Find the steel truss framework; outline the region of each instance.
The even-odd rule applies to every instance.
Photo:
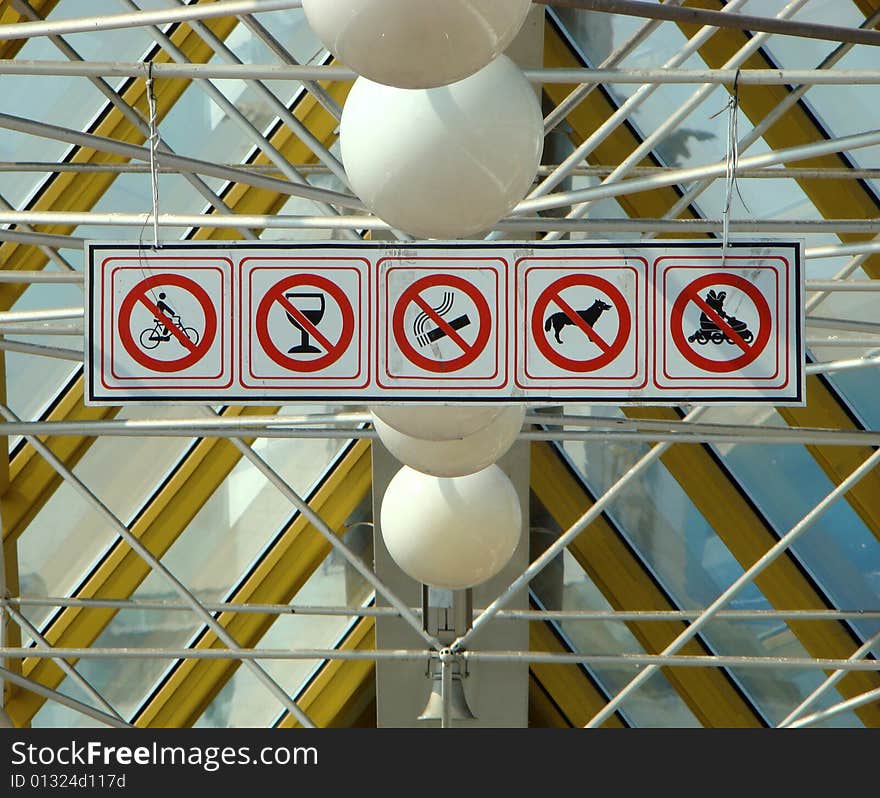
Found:
[[[659,157],[664,143],[720,85],[736,96],[739,111],[754,124],[736,142],[740,154],[760,141],[763,151],[738,157],[737,179],[784,181],[809,202],[817,217],[729,218],[729,231],[834,235],[808,246],[807,346],[846,348],[843,356],[810,362],[808,406],[780,411],[774,424],[722,417],[704,407],[530,414],[520,438],[531,441],[533,496],[560,529],[554,540],[491,604],[478,610],[472,629],[447,646],[423,629],[419,611],[396,596],[342,536],[369,489],[370,417],[360,407],[299,414],[271,408],[196,408],[192,418],[120,419],[116,408],[84,408],[81,377],[74,373],[34,417],[23,419],[12,410],[4,365],[0,436],[18,441],[0,471],[3,542],[0,564],[0,667],[5,711],[17,725],[31,724],[48,700],[110,727],[195,725],[241,667],[276,704],[276,726],[370,725],[375,662],[437,655],[446,686],[460,661],[528,662],[531,724],[568,726],[635,725],[626,704],[659,671],[697,722],[705,726],[809,726],[845,716],[851,723],[880,726],[879,635],[857,631],[880,618],[880,599],[870,606],[841,606],[792,549],[834,507],[850,507],[875,543],[880,540],[880,432],[861,420],[825,374],[852,371],[873,380],[880,357],[880,326],[870,318],[842,319],[827,310],[832,298],[874,295],[880,259],[876,167],[857,168],[851,152],[878,152],[880,129],[831,136],[807,105],[814,86],[876,87],[880,71],[837,67],[853,49],[880,45],[877,0],[854,1],[863,18],[859,26],[819,25],[798,19],[808,0],[792,0],[772,18],[746,14],[744,0],[652,3],[587,0],[551,3],[544,32],[544,68],[526,70],[527,78],[544,88],[547,138],[563,133],[568,148],[557,163],[546,159],[533,190],[489,237],[540,234],[550,240],[574,233],[692,236],[721,233],[722,218],[703,218],[699,202],[728,172],[727,158],[677,167]],[[301,6],[290,0],[177,1],[160,11],[144,11],[132,0],[120,0],[120,13],[88,19],[54,19],[57,0],[8,0],[0,4],[0,131],[64,144],[59,161],[0,161],[0,350],[29,358],[81,361],[82,350],[43,342],[82,335],[82,306],[22,308],[15,305],[29,286],[83,284],[70,252],[83,248],[78,229],[182,228],[186,238],[258,238],[269,229],[295,236],[325,231],[350,239],[389,229],[353,196],[332,144],[353,73],[321,55],[301,64],[266,25],[270,16]],[[290,518],[222,600],[206,601],[167,565],[166,554],[239,462],[246,462],[291,505]],[[740,566],[740,573],[700,607],[684,607],[658,579],[615,515],[615,503],[662,466]],[[19,550],[31,524],[62,483],[80,496],[112,534],[99,562],[64,596],[29,595],[22,590]],[[793,524],[776,526],[719,456],[720,446],[803,447],[831,484]],[[76,469],[95,441],[120,437],[185,439],[187,447],[132,520],[122,517]],[[242,162],[220,163],[175,151],[162,137],[163,121],[188,91],[200,91],[251,148]],[[17,74],[52,81],[91,81],[104,103],[84,129],[55,124],[2,107],[3,79]],[[149,174],[152,158],[158,174],[180,176],[202,198],[185,212],[110,213],[96,207],[121,175]],[[506,604],[566,551],[601,593],[608,608],[508,610]],[[193,617],[200,630],[186,646],[113,646],[96,643],[118,613],[136,610]],[[90,660],[165,660],[163,676],[133,711],[123,712],[82,673]],[[303,492],[254,443],[276,439],[345,441],[316,488]],[[391,607],[315,605],[297,601],[297,593],[332,552]],[[600,63],[587,65],[576,37],[553,6],[656,19],[627,24],[633,34]],[[707,626],[763,621],[780,623],[804,653],[771,656],[716,651]],[[772,720],[735,674],[779,670],[820,672],[815,688]],[[332,646],[282,649],[260,644],[278,618],[290,615],[344,619],[350,624]],[[594,492],[565,456],[565,442],[642,448],[603,490]],[[92,61],[81,56],[69,37],[85,31],[99,37],[134,28],[146,30],[152,42],[142,61]],[[619,624],[639,643],[641,653],[578,651],[562,625]],[[829,42],[826,56],[812,69],[777,68],[768,55],[778,34]],[[488,652],[469,645],[482,627],[513,619],[530,622],[530,651]],[[652,95],[669,85],[689,86],[690,96],[645,137],[635,122]],[[420,636],[424,649],[376,650],[373,622],[384,615],[402,618]],[[640,46],[668,35],[672,25],[685,43],[664,62],[636,68],[627,59]],[[213,80],[243,79],[269,110],[270,121],[260,125]],[[271,674],[268,662],[294,660],[321,662],[295,692]],[[246,64],[227,39],[244,30],[274,61]],[[4,199],[3,173],[38,176],[18,205]],[[17,58],[27,41],[49,39],[66,61]],[[171,599],[139,599],[134,592],[150,577],[162,580]],[[595,673],[608,666],[629,668],[627,681],[612,691]],[[750,610],[730,606],[757,587],[770,607]],[[611,202],[629,218],[600,216],[599,202]],[[818,268],[831,257],[840,264],[833,276]],[[46,608],[45,621],[32,624],[27,612]],[[291,102],[278,95],[281,82],[294,87]],[[620,85],[634,90],[616,100],[608,88]],[[442,725],[453,725],[444,701]],[[685,68],[696,57],[705,68]]]

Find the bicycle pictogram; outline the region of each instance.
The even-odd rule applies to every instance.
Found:
[[[140,345],[147,350],[155,349],[160,343],[170,341],[173,336],[180,340],[179,334],[173,332],[169,326],[169,322],[186,337],[193,346],[199,343],[199,332],[193,327],[184,325],[179,314],[174,313],[173,309],[165,302],[166,294],[161,292],[156,306],[164,318],[154,317],[154,326],[142,330],[139,337]]]

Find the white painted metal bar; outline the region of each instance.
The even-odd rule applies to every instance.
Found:
[[[880,355],[856,358],[844,359],[829,361],[825,361],[812,363],[808,363],[805,368],[805,372],[809,375],[845,371],[877,366],[880,365]]]
[[[40,22],[22,22],[0,25],[0,41],[28,39],[33,37],[59,35],[83,32],[95,33],[128,28],[181,22],[201,19],[301,8],[301,0],[219,0],[212,3],[201,3],[180,8],[155,10],[116,14],[110,14]]]
[[[795,657],[762,657],[714,655],[587,654],[513,650],[503,651],[468,650],[458,654],[470,661],[577,664],[655,668],[668,667],[782,669],[825,670],[843,669],[856,672],[880,672],[880,660],[850,660]],[[157,647],[133,648],[56,648],[49,650],[7,647],[0,649],[0,656],[16,659],[30,658],[53,659],[58,657],[95,660],[107,659],[130,660],[147,659],[238,660],[249,662],[260,660],[278,660],[421,661],[425,660],[427,651],[418,649],[354,650],[309,648],[263,649],[254,648],[236,652],[224,649],[165,648]]]
[[[829,258],[844,255],[848,255],[871,254],[880,252],[880,237],[872,241],[853,244],[851,243],[808,248],[805,251],[805,257],[813,259]]]
[[[124,163],[83,163],[36,161],[0,161],[0,172],[106,173],[135,174],[148,174],[150,170],[149,164],[132,162]],[[850,179],[880,179],[880,168],[811,168],[778,166],[774,168],[737,170],[737,179],[831,179],[835,180]],[[595,165],[580,165],[572,171],[572,176],[607,176],[616,167]],[[678,167],[662,166],[639,166],[632,169],[628,174],[642,176],[660,174]],[[328,174],[329,170],[322,164],[295,163],[295,168],[302,174]],[[279,169],[272,164],[250,164],[245,167],[248,171],[261,174],[280,174]],[[537,175],[542,178],[558,168],[558,164],[545,164],[538,167]],[[179,174],[178,170],[162,166],[157,171],[166,174]],[[226,168],[243,168],[241,163],[224,163]]]
[[[173,166],[182,171],[188,171],[254,186],[287,195],[297,196],[325,203],[362,210],[364,206],[359,199],[347,194],[304,184],[298,184],[249,171],[245,168],[232,168],[220,166],[203,160],[160,152],[156,157],[158,162],[167,166]],[[0,112],[0,127],[32,135],[39,136],[147,162],[150,158],[149,148],[125,143],[112,139],[7,114]]]
[[[183,600],[190,604],[191,609],[228,649],[233,658],[242,650],[234,639],[212,614],[205,610],[199,601],[185,585],[176,578],[166,566],[149,551],[131,531],[82,480],[63,464],[45,444],[34,436],[26,436],[27,441],[52,468],[65,481],[93,507],[97,512],[153,570],[161,576]],[[304,727],[315,727],[310,719],[282,687],[256,662],[247,662],[247,666],[257,678]],[[6,405],[0,404],[0,414],[8,421],[21,421]]]
[[[496,223],[495,229],[521,233],[554,230],[562,232],[588,232],[598,234],[625,233],[640,238],[649,233],[668,233],[685,236],[697,233],[719,232],[723,226],[721,219],[677,219],[565,218],[530,216],[508,218]],[[238,214],[232,215],[159,213],[159,227],[198,227],[233,228],[245,225],[258,225],[266,229],[300,230],[304,229],[353,230],[390,230],[390,225],[374,216],[342,215],[313,216],[276,214],[272,215]],[[759,235],[775,233],[797,235],[812,233],[874,233],[878,222],[868,219],[822,219],[814,220],[792,219],[736,219],[730,221],[730,231],[737,233]],[[7,211],[0,209],[0,224],[83,224],[106,227],[125,226],[141,226],[145,219],[152,221],[152,213],[126,213],[83,211]]]
[[[81,363],[83,360],[84,355],[82,350],[48,346],[6,339],[0,340],[0,350],[46,357],[56,359],[61,359]]]
[[[732,86],[737,77],[737,69],[629,68],[598,68],[576,69],[545,68],[521,70],[529,81],[538,84],[570,84],[597,85],[605,83],[625,85],[706,84]],[[345,66],[325,65],[250,64],[239,61],[231,63],[155,63],[152,68],[153,78],[170,78],[222,80],[233,79],[263,81],[353,81],[359,74]],[[146,78],[147,66],[145,62],[36,60],[30,59],[0,59],[0,75],[63,77],[121,77]],[[823,70],[819,69],[741,69],[737,81],[738,85],[880,85],[880,70],[854,69]]]
[[[686,183],[705,178],[723,176],[726,172],[726,162],[722,160],[711,164],[673,169],[657,176],[622,180],[618,182],[551,194],[540,198],[523,200],[513,211],[521,213],[536,212],[600,199],[617,197],[681,183]],[[872,130],[863,133],[820,141],[745,157],[739,160],[739,165],[744,168],[765,167],[840,152],[877,145],[880,141],[880,130]],[[3,118],[0,114],[0,124]]]
[[[658,90],[660,84],[646,84],[629,97],[580,144],[568,155],[554,172],[549,175],[527,196],[527,201],[547,195],[569,177],[572,169],[580,164],[599,146],[632,114]],[[677,52],[663,63],[661,70],[676,68],[697,52],[717,31],[718,27],[701,27]],[[634,165],[631,156],[608,176],[607,181],[612,181],[629,167]],[[733,13],[739,7],[745,4],[746,0],[733,0],[724,7],[724,14]]]
[[[99,710],[86,704],[47,687],[33,680],[23,677],[11,670],[0,666],[0,678],[23,689],[41,696],[112,727],[119,728],[133,728],[132,724],[120,720],[112,715]],[[21,651],[38,651],[34,649],[24,649]]]
[[[714,84],[704,83],[682,104],[674,108],[658,127],[654,128],[602,183],[609,184],[621,180],[629,171],[646,157],[716,90]],[[770,35],[766,33],[760,33],[750,38],[724,63],[724,68],[738,68],[762,46]],[[610,130],[605,130],[605,137],[634,111],[656,87],[650,85],[641,89],[621,106],[610,119],[616,120]],[[805,4],[807,0],[791,0],[777,14],[777,19],[786,19],[794,14]],[[574,206],[567,216],[569,218],[579,218],[585,215],[593,203],[585,202]],[[560,237],[559,231],[553,231],[544,238],[552,240]],[[733,2],[724,6],[724,11],[733,12]],[[593,134],[576,152],[586,148],[586,144],[597,135]],[[710,28],[713,33],[718,29]],[[606,129],[606,122],[601,129]]]
[[[68,260],[61,255],[57,247],[50,246],[45,243],[38,243],[37,246],[49,259],[66,271],[73,271],[74,267]],[[0,194],[0,210],[7,211],[13,211],[17,209]],[[20,228],[21,232],[39,235],[34,229],[26,225],[22,225]]]
[[[671,620],[688,620],[699,617],[701,610],[630,611],[602,610],[499,610],[495,619],[540,621],[555,620],[570,622],[667,622]],[[287,615],[358,617],[400,617],[400,613],[392,607],[360,607],[219,602],[203,602],[203,606],[211,612],[222,612]],[[127,610],[174,611],[192,612],[190,606],[179,601],[140,599],[105,599],[58,597],[10,597],[0,600],[0,606],[19,606],[101,608]],[[716,614],[716,620],[733,621],[762,621],[773,622],[783,620],[812,621],[845,620],[871,621],[880,619],[880,610],[723,610]],[[421,607],[410,607],[411,611],[418,616],[421,612]],[[478,608],[473,611],[478,615],[484,610]]]
[[[0,283],[21,283],[34,284],[38,283],[81,284],[85,281],[82,272],[59,272],[47,270],[15,270],[1,269],[0,274]]]
[[[105,81],[97,76],[89,78],[91,82],[123,116],[131,124],[143,135],[145,140],[149,140],[152,134],[148,123]],[[181,176],[195,188],[210,205],[220,213],[231,214],[231,210],[221,198],[194,172],[180,172]],[[50,40],[68,59],[68,63],[84,63],[85,59],[61,36],[50,36]],[[12,7],[20,14],[32,20],[40,20],[39,15],[26,0],[11,0]],[[173,154],[172,148],[160,137],[157,141],[158,148]],[[149,81],[152,64],[141,63],[141,71],[147,73],[143,76]],[[247,228],[240,230],[241,235],[247,239],[255,239],[258,237]]]
[[[765,132],[799,102],[809,89],[810,85],[800,85],[790,92],[737,142],[737,150],[740,155],[763,136]],[[685,192],[682,196],[664,216],[675,218],[709,187],[715,179],[706,179],[699,182]],[[828,70],[842,60],[850,51],[854,45],[849,43],[839,45],[818,64],[817,71]],[[880,8],[861,23],[860,28],[871,29],[880,21]],[[737,178],[743,173],[738,163],[736,171]]]
[[[606,507],[634,480],[663,455],[671,444],[661,442],[639,458],[633,466],[628,470],[565,532],[561,535],[518,576],[486,609],[474,622],[471,628],[452,643],[450,647],[454,653],[463,650],[484,625],[521,590],[526,589],[531,579],[543,570],[573,540],[588,526],[605,511]],[[685,418],[690,421],[694,421],[704,414],[707,408],[703,407],[695,407]]]
[[[806,318],[806,327],[840,330],[869,333],[876,333],[880,334],[880,323],[856,320],[852,319],[840,319],[807,315]]]
[[[0,324],[8,324],[18,322],[31,322],[74,319],[81,319],[83,316],[83,307],[64,307],[60,308],[20,311],[12,311],[0,312]]]
[[[220,109],[236,124],[250,143],[265,154],[279,170],[292,184],[311,187],[306,178],[299,174],[296,170],[269,140],[237,107],[221,90],[208,80],[198,79],[194,82],[210,99]],[[276,114],[281,113],[284,121],[298,137],[332,172],[348,188],[348,183],[343,166],[303,124],[272,94],[263,88],[265,100],[267,95],[274,100],[273,109]],[[186,65],[191,64],[185,54],[157,27],[151,26],[148,30],[155,41],[179,64]],[[237,58],[221,41],[209,33],[197,22],[192,22],[193,30],[222,58]],[[325,213],[334,214],[336,209],[324,202],[318,202],[317,207]],[[120,0],[124,6],[136,9],[137,5],[131,0]],[[346,237],[357,237],[353,233],[347,232]]]
[[[800,718],[804,716],[807,710],[814,705],[817,700],[836,684],[846,675],[846,671],[838,670],[831,674],[808,696],[778,724],[779,729],[789,727]],[[849,659],[854,660],[862,658],[870,654],[872,649],[880,640],[880,632],[869,639],[858,648]]]
[[[27,324],[0,324],[0,335],[14,334],[15,335],[46,335],[83,336],[83,329],[82,325]]]
[[[663,650],[662,657],[674,654],[699,633],[702,628],[712,620],[716,612],[722,608],[793,545],[796,540],[814,524],[838,498],[844,495],[880,463],[880,449],[878,449],[828,494],[775,544],[739,577],[694,621]],[[624,701],[651,678],[657,669],[657,665],[649,665],[616,694],[587,724],[587,728],[594,728],[601,725],[618,709]]]
[[[56,662],[57,666],[74,682],[98,705],[108,714],[113,716],[121,721],[126,722],[118,712],[74,667],[63,658],[58,658]],[[51,645],[41,633],[19,612],[12,606],[7,605],[5,609],[22,630],[32,637],[39,648],[46,650],[51,650]]]
[[[580,84],[552,110],[546,115],[544,123],[545,135],[552,131],[558,124],[564,120],[568,113],[585,99],[601,84],[592,77],[587,75]],[[614,68],[652,34],[661,25],[660,21],[649,21],[641,26],[635,33],[610,54],[597,66],[598,70]],[[664,0],[671,5],[681,5],[684,0]],[[558,20],[558,16],[553,13],[553,18]]]
[[[864,347],[875,348],[880,346],[880,338],[876,337],[830,337],[826,338],[806,337],[804,343],[810,347]]]
[[[82,250],[86,239],[73,236],[68,236],[57,234],[35,233],[24,231],[0,228],[0,241],[11,241],[39,246],[49,246],[58,249],[71,249]]]
[[[737,13],[726,15],[718,11],[689,7],[678,7],[639,0],[534,0],[538,3],[560,7],[580,9],[692,24],[712,25],[717,27],[801,37],[839,42],[848,42],[880,46],[880,32],[848,27],[801,21],[781,21],[775,18]]]
[[[261,23],[253,15],[241,15],[240,19],[247,28],[265,44],[267,48],[287,66],[299,66],[299,63],[282,43]],[[337,120],[341,120],[341,107],[331,95],[317,81],[303,80],[303,85],[316,100]]]
[[[880,687],[834,705],[824,710],[803,717],[798,720],[791,723],[786,728],[801,728],[814,725],[819,722],[840,714],[874,702],[880,702]]]

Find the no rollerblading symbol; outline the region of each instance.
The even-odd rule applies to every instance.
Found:
[[[531,318],[531,330],[534,342],[543,357],[553,365],[568,372],[580,373],[596,371],[609,365],[621,354],[631,334],[631,314],[624,296],[616,286],[599,276],[587,274],[569,274],[552,283],[538,296]],[[583,296],[585,288],[591,299],[580,307],[576,307],[562,294],[569,289],[578,289],[578,295]],[[572,348],[584,353],[584,357],[575,357]]]
[[[686,286],[673,304],[669,322],[672,339],[682,356],[693,365],[707,372],[721,374],[739,371],[755,361],[765,349],[771,336],[772,314],[764,295],[748,280],[740,275],[727,273],[715,273],[702,276]],[[733,295],[737,294],[754,306],[754,317],[750,319],[737,318],[725,311],[725,304],[730,305]],[[725,357],[732,347],[737,354],[733,357]]]
[[[125,297],[120,305],[118,324],[119,339],[125,351],[137,364],[153,372],[170,373],[182,372],[199,363],[212,346],[217,330],[217,312],[210,297],[203,287],[193,280],[180,274],[169,273],[151,276],[138,283]],[[202,324],[191,323],[175,311],[171,301],[176,303],[186,298],[195,300],[203,315]],[[172,297],[172,288],[177,289]]]
[[[351,303],[341,288],[329,279],[320,275],[307,273],[291,276],[281,281],[268,291],[259,304],[256,313],[256,331],[259,342],[265,354],[278,365],[293,372],[319,372],[336,363],[352,345],[355,327],[355,318]],[[336,340],[331,340],[320,328],[331,306],[335,306],[334,311],[341,319],[341,328]],[[270,315],[286,317],[287,325],[281,326],[282,334],[277,324],[270,324]]]

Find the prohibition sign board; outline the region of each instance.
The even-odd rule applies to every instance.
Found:
[[[463,277],[451,274],[435,274],[418,279],[402,292],[393,310],[392,325],[394,339],[401,352],[412,364],[428,372],[448,374],[465,368],[474,362],[486,348],[492,329],[492,314],[484,295]],[[477,319],[477,336],[470,343],[439,313],[424,299],[423,292],[434,287],[449,287],[460,291],[475,304]],[[409,340],[404,322],[408,308],[413,304],[453,342],[461,354],[447,360],[429,357],[418,352]]]
[[[351,346],[354,337],[355,319],[351,303],[342,289],[335,283],[321,275],[310,273],[292,275],[282,280],[269,290],[258,305],[255,322],[258,341],[266,354],[278,365],[293,372],[310,373],[322,371],[337,362]],[[342,318],[341,331],[336,341],[330,341],[308,316],[308,312],[298,308],[284,295],[293,288],[308,287],[323,292],[335,301]],[[293,357],[278,346],[269,331],[269,314],[276,303],[325,353],[315,358]]]
[[[126,295],[120,306],[118,322],[119,339],[125,351],[136,363],[154,372],[169,373],[181,372],[197,364],[212,347],[217,330],[217,314],[210,296],[200,284],[190,278],[180,274],[167,273],[151,276],[141,281]],[[204,314],[204,327],[195,344],[187,335],[183,329],[175,324],[164,325],[168,333],[176,339],[185,350],[185,355],[166,360],[147,355],[132,335],[132,315],[136,306],[143,305],[157,320],[166,318],[149,294],[154,288],[174,286],[187,292],[195,298]]]
[[[531,332],[535,343],[541,353],[549,362],[566,371],[582,373],[595,371],[611,364],[621,353],[629,340],[632,326],[631,315],[626,299],[616,286],[598,275],[574,273],[561,278],[550,284],[539,296],[534,306],[531,319]],[[579,286],[585,286],[595,289],[609,298],[611,306],[618,318],[618,332],[609,342],[576,310],[562,296],[562,290]],[[566,322],[578,328],[588,340],[601,350],[598,355],[581,359],[567,357],[553,347],[549,340],[551,321],[547,314],[552,304],[564,315]]]
[[[741,370],[755,361],[765,349],[771,337],[772,313],[765,297],[754,284],[742,276],[732,273],[718,272],[698,278],[685,287],[673,304],[669,324],[671,336],[677,348],[690,363],[708,372],[719,374],[726,374]],[[684,329],[684,315],[692,303],[704,313],[726,337],[727,343],[731,342],[743,352],[736,357],[728,359],[716,359],[702,355],[693,348]],[[741,291],[754,303],[757,313],[757,331],[751,331],[751,335],[739,332],[714,308],[698,292],[719,286],[727,286]]]

